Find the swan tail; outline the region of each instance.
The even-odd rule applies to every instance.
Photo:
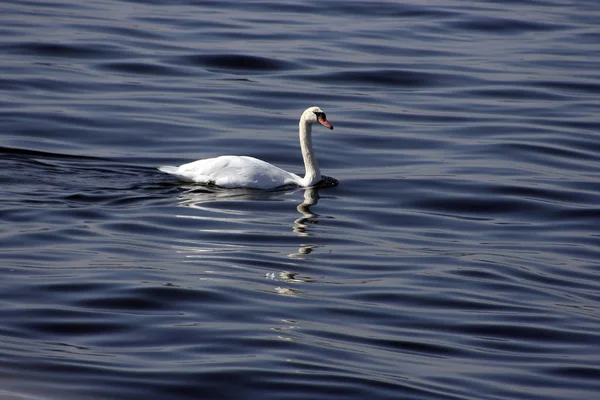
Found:
[[[192,177],[188,176],[182,174],[179,167],[175,166],[161,166],[157,168],[162,172],[172,175],[178,178],[182,181],[189,182],[193,182],[197,181]]]
[[[179,168],[175,166],[161,166],[157,169],[168,174],[175,175],[179,174],[178,173],[178,170]]]

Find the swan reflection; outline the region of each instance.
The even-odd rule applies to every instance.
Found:
[[[314,205],[318,204],[319,195],[318,194],[318,189],[314,188],[307,188],[304,192],[304,201],[296,207],[297,211],[301,214],[301,217],[295,220],[293,230],[301,236],[308,236],[310,224],[318,224],[317,214],[313,213],[310,207]]]
[[[311,209],[319,203],[319,187],[301,188],[297,187],[274,191],[264,191],[249,189],[223,189],[215,187],[191,185],[183,187],[186,191],[180,195],[178,205],[202,212],[189,212],[177,217],[203,221],[197,229],[209,235],[210,240],[204,243],[196,241],[178,247],[178,251],[185,254],[186,258],[199,258],[214,257],[222,262],[223,252],[262,252],[261,257],[267,257],[278,250],[272,248],[282,235],[261,231],[257,233],[253,231],[258,224],[277,225],[278,221],[272,216],[275,206],[263,206],[265,202],[287,202],[289,196],[301,191],[303,192],[302,202],[295,207],[299,215],[291,221],[291,229],[300,239],[316,235],[314,229],[320,222],[320,216]],[[275,293],[287,296],[296,296],[301,290],[290,287],[296,284],[313,282],[316,280],[309,276],[301,276],[283,269],[278,272],[267,272],[265,277],[282,285],[274,288]],[[287,256],[290,261],[281,263],[287,270],[290,266],[293,268],[320,246],[301,242],[297,250]],[[224,202],[242,202],[234,207]],[[257,201],[263,203],[256,205]],[[232,260],[237,257],[232,255]]]
[[[284,201],[285,197],[302,190],[303,194],[303,200],[296,208],[301,216],[293,221],[292,230],[300,236],[311,236],[310,228],[319,223],[318,215],[312,211],[311,207],[318,204],[319,197],[319,188],[315,187],[305,188],[291,188],[287,190],[271,191],[262,191],[250,189],[230,189],[226,190],[215,187],[199,186],[184,186],[185,192],[181,195],[178,205],[195,209],[211,212],[211,217],[206,217],[183,215],[177,217],[197,219],[209,219],[213,221],[225,220],[231,222],[231,215],[248,216],[256,220],[257,211],[230,207],[214,207],[214,203],[222,201]],[[315,246],[307,245],[299,248],[298,254],[310,254]],[[215,211],[230,216],[223,218],[215,215]]]

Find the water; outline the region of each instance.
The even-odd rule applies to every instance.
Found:
[[[593,399],[600,389],[600,123],[598,101],[600,94],[600,4],[551,0],[516,2],[470,1],[394,2],[358,1],[283,2],[211,1],[9,1],[0,4],[0,179],[1,185],[0,398],[12,399],[399,399]],[[321,106],[337,129],[314,128],[314,140],[323,173],[340,181],[337,187],[272,191],[224,190],[182,184],[154,168],[228,153],[256,156],[296,173],[303,173],[297,138],[297,120],[305,107]]]

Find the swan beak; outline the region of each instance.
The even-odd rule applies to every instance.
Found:
[[[320,115],[317,119],[318,122],[324,126],[330,129],[330,130],[334,130],[333,125],[330,124],[326,119],[321,116]]]

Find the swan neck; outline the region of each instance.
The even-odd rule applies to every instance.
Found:
[[[312,143],[312,125],[303,119],[302,117],[299,123],[299,136],[302,154],[305,167],[305,175],[303,179],[302,186],[313,186],[321,180],[321,175],[318,163],[315,156]]]

